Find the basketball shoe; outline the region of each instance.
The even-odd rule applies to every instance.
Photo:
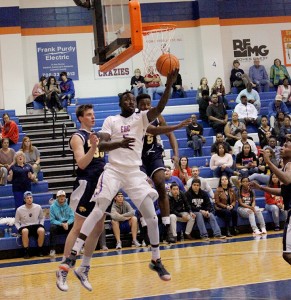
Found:
[[[90,266],[87,266],[83,267],[81,266],[75,270],[74,269],[74,273],[78,279],[79,279],[81,283],[87,290],[92,291],[92,287],[90,283],[88,278],[88,274],[90,269]]]
[[[167,281],[171,280],[171,276],[169,272],[166,270],[161,261],[161,259],[157,259],[156,261],[151,260],[149,266],[151,270],[156,271],[162,280]]]
[[[67,278],[68,272],[63,270],[60,270],[56,271],[56,284],[57,286],[60,290],[65,292],[68,291]]]

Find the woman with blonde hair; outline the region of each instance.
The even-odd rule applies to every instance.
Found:
[[[225,108],[226,109],[230,109],[227,99],[225,97],[225,87],[224,87],[222,79],[219,77],[217,77],[214,84],[213,85],[211,89],[211,95],[213,94],[217,94],[219,100],[219,104],[220,103],[224,104]]]
[[[208,91],[210,90],[208,85],[208,81],[206,77],[202,77],[200,81],[200,85],[198,86],[197,91],[196,97],[197,101],[202,98],[202,91],[204,90],[208,90]]]

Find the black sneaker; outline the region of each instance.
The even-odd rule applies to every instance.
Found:
[[[161,259],[157,259],[156,261],[151,260],[151,263],[149,265],[150,269],[156,271],[162,280],[167,281],[171,280],[171,276],[169,272],[166,270],[161,261]]]
[[[166,228],[167,231],[166,232],[166,239],[167,243],[176,243],[176,240],[171,231],[170,227]]]
[[[25,259],[29,259],[30,257],[28,248],[25,248],[24,250],[24,254],[23,258]]]

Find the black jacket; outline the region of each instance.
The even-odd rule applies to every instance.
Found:
[[[182,217],[182,212],[190,212],[190,206],[186,198],[184,193],[180,191],[180,193],[177,200],[171,194],[171,193],[169,194],[170,212],[172,214],[174,214],[179,217]]]
[[[208,194],[204,191],[200,189],[199,190],[198,194],[194,193],[194,191],[190,188],[185,194],[185,195],[190,206],[192,212],[199,212],[200,210],[204,210],[210,212],[212,211],[212,207]]]

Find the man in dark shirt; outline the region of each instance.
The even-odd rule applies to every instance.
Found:
[[[209,105],[209,103],[211,100],[209,96],[209,90],[202,90],[201,94],[202,96],[198,101],[199,107],[199,111],[200,119],[204,121],[208,122],[208,118],[206,112]]]

